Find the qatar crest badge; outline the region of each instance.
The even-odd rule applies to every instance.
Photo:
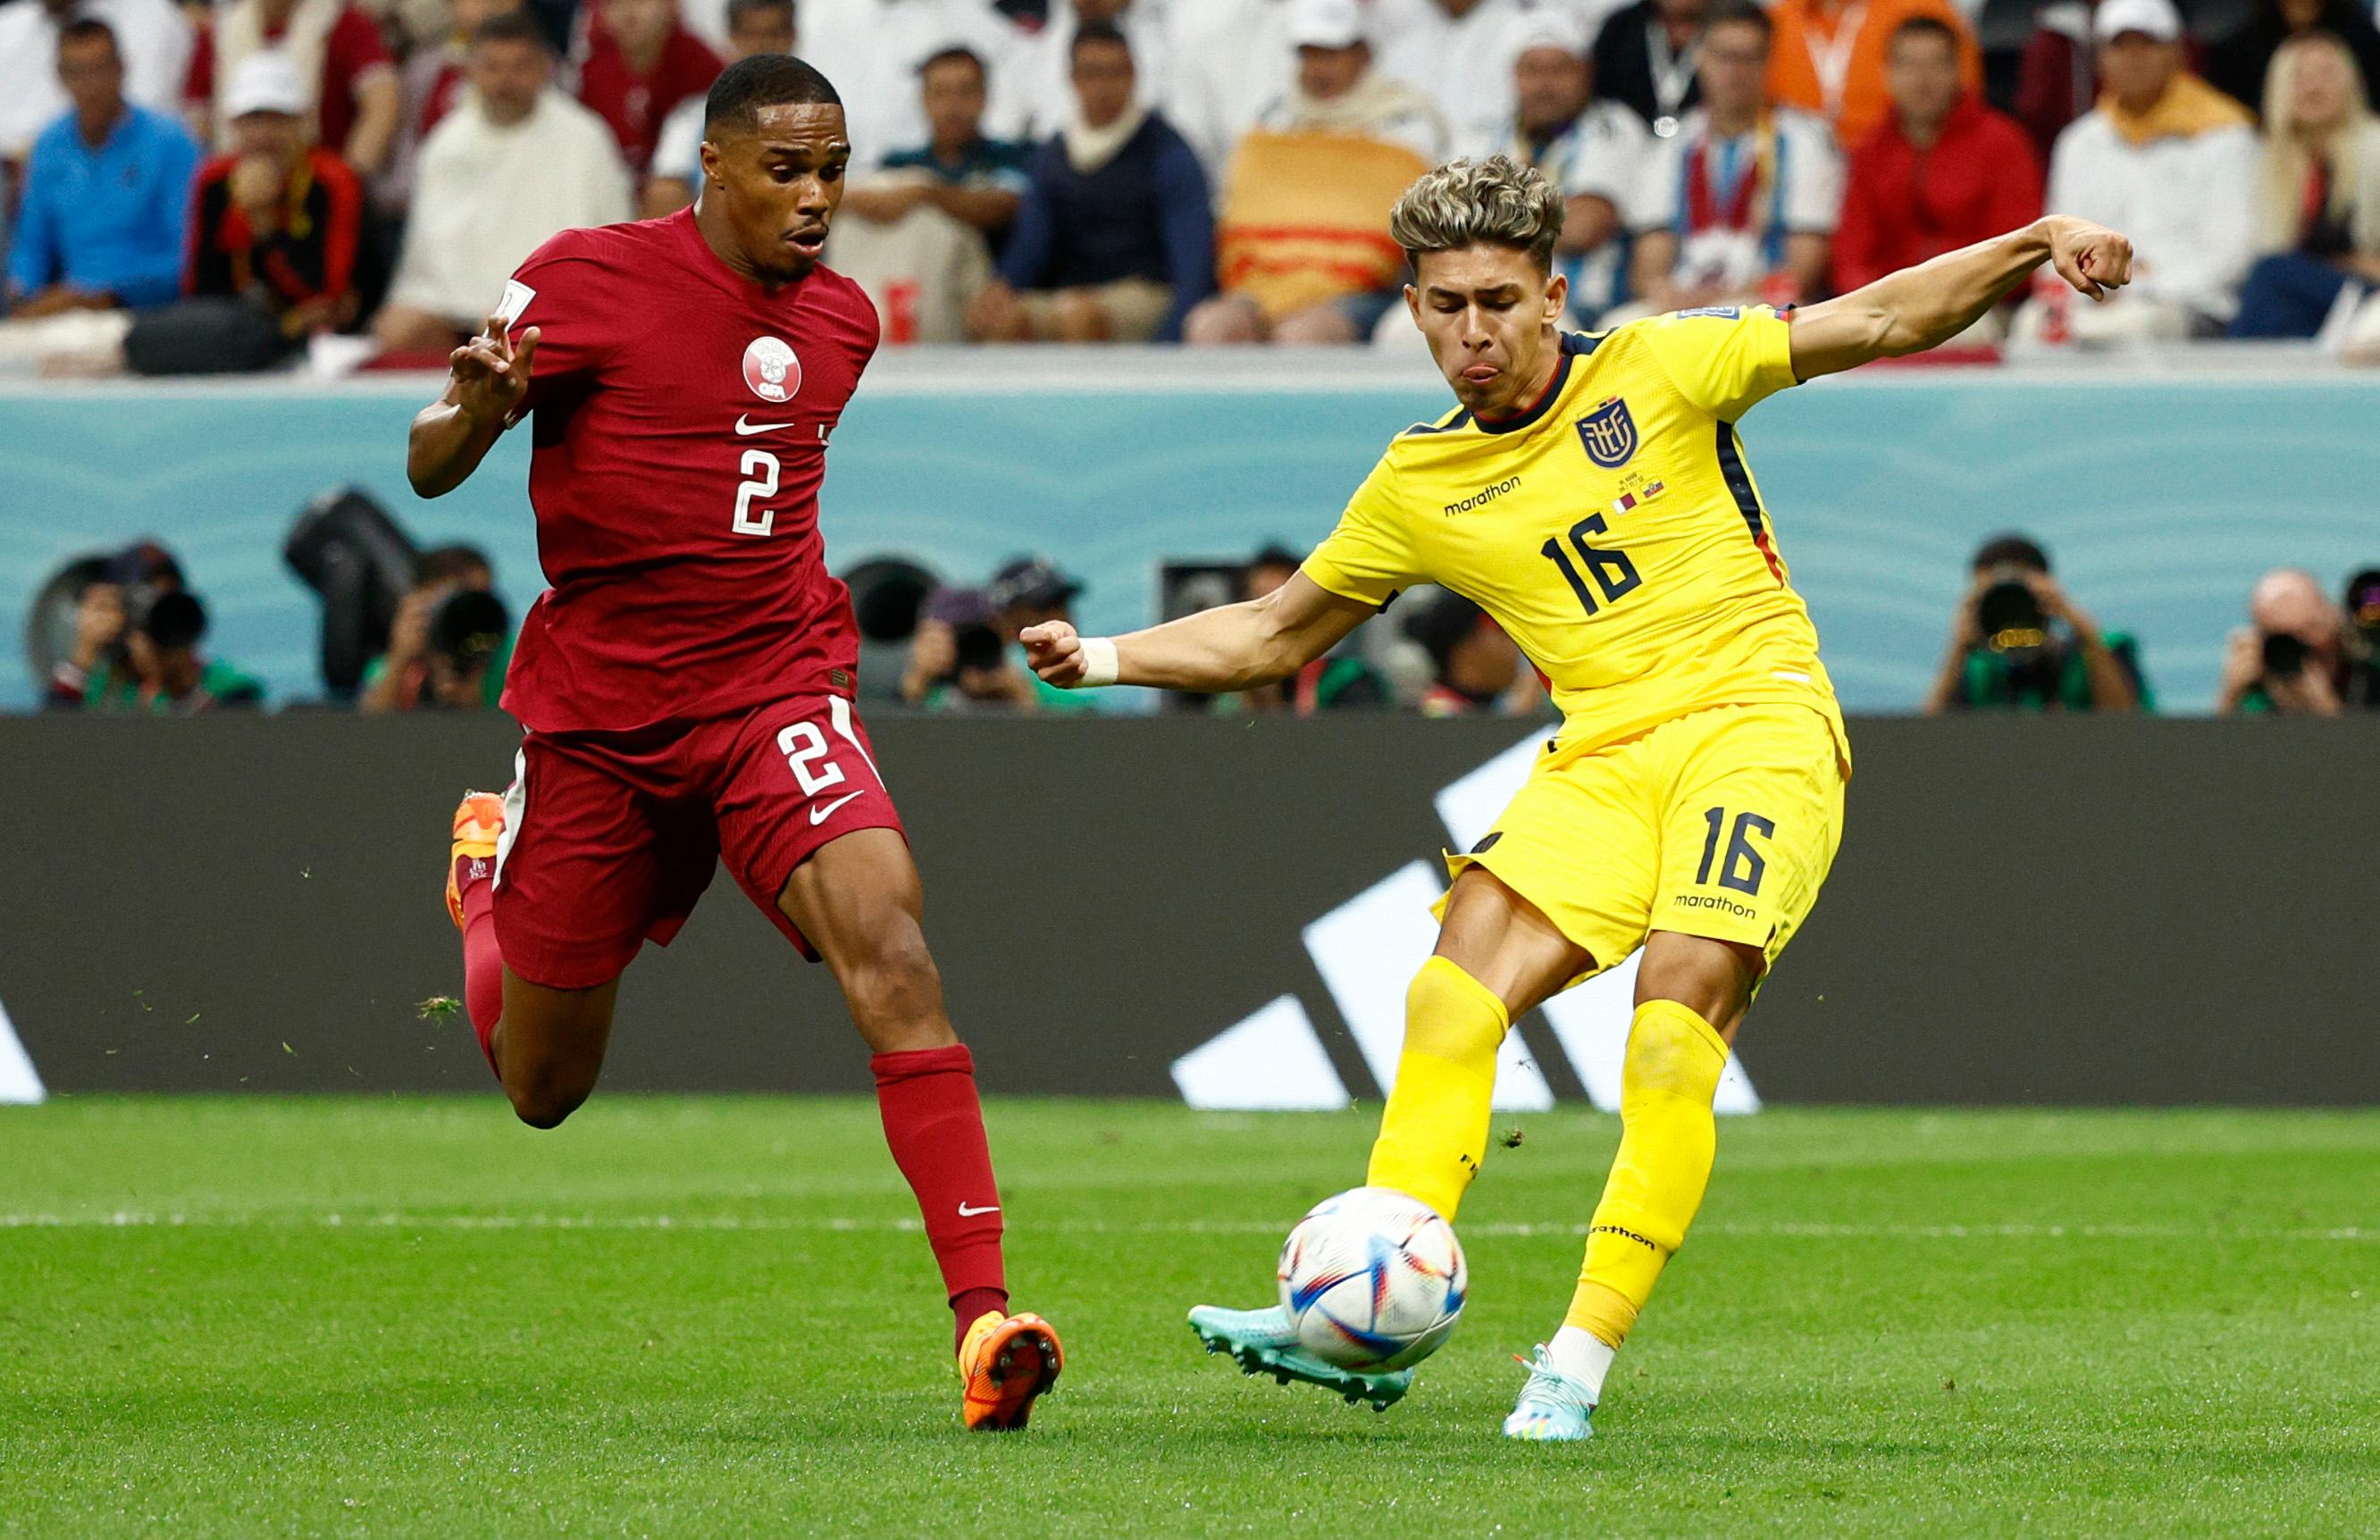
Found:
[[[1575,424],[1590,460],[1597,467],[1612,470],[1625,464],[1636,450],[1638,439],[1635,424],[1624,400],[1615,395]]]
[[[785,403],[799,392],[803,376],[798,358],[789,344],[774,336],[760,336],[748,344],[742,357],[743,380],[758,397],[771,403]]]

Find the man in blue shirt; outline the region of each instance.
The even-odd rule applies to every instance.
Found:
[[[187,131],[172,117],[126,102],[122,58],[114,31],[105,22],[89,18],[70,22],[59,35],[57,69],[72,106],[34,141],[8,273],[10,319],[28,320],[75,311],[134,309],[165,303],[179,296],[188,236],[188,212],[200,152]]]

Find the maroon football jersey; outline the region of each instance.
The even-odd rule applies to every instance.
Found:
[[[541,331],[528,397],[533,449],[529,483],[542,569],[550,584],[525,620],[502,704],[533,731],[625,730],[664,720],[713,716],[811,690],[850,695],[857,645],[847,589],[824,565],[818,504],[829,438],[879,341],[879,317],[858,285],[824,268],[773,292],[732,272],[703,241],[690,209],[657,221],[563,232],[528,258],[507,288],[502,309],[516,336],[529,324]]]

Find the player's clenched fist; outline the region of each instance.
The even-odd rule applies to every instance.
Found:
[[[2128,236],[2080,218],[2054,217],[2048,223],[2052,262],[2058,274],[2075,289],[2095,300],[2105,300],[2110,292],[2125,285],[2131,277],[2132,248]]]
[[[1058,687],[1072,688],[1085,683],[1086,657],[1081,637],[1073,624],[1053,620],[1029,627],[1020,633],[1020,640],[1026,650],[1028,661],[1043,680]]]
[[[528,390],[540,333],[538,326],[528,327],[516,347],[501,316],[490,316],[480,333],[449,354],[456,404],[470,417],[481,422],[503,422],[519,406]]]

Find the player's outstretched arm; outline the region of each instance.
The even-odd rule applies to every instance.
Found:
[[[2131,243],[2120,234],[2078,218],[2051,215],[2022,228],[1888,275],[1849,294],[1797,309],[1791,315],[1791,340],[1793,372],[1803,380],[1847,370],[1879,358],[1904,356],[1934,347],[1964,331],[2046,261],[2077,291],[2098,301],[2131,280]]]
[[[1273,592],[1259,599],[1202,612],[1152,628],[1112,638],[1081,637],[1071,624],[1057,621],[1027,628],[1020,636],[1035,670],[1049,683],[1069,688],[1126,684],[1212,693],[1245,689],[1286,678],[1335,645],[1377,611],[1372,606],[1330,592],[1300,572]]]
[[[506,426],[511,415],[526,397],[540,333],[537,327],[527,328],[516,347],[501,318],[491,316],[480,333],[450,354],[450,381],[441,398],[416,416],[409,434],[407,476],[416,492],[426,499],[441,496],[468,479]]]

